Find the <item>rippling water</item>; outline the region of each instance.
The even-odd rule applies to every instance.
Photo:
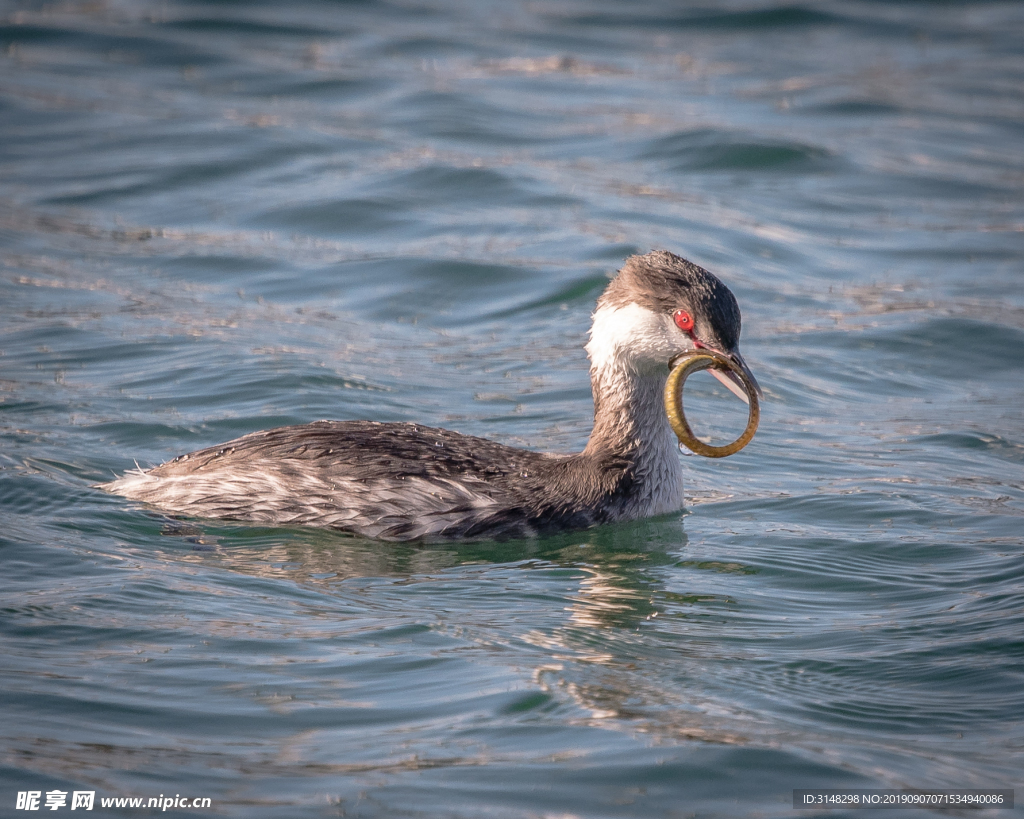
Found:
[[[1024,244],[1024,7],[1015,3],[517,2],[155,3],[112,2],[0,4],[0,558],[2,562],[2,805],[9,812],[19,789],[95,790],[98,796],[209,795],[217,815],[246,816],[628,817],[789,815],[793,787],[1015,787],[1024,768]],[[766,392],[761,432],[743,453],[720,463],[689,457],[686,514],[534,541],[433,546],[382,544],[315,531],[173,522],[90,488],[95,481],[258,429],[325,418],[409,419],[550,451],[583,446],[592,408],[582,346],[595,298],[627,254],[669,248],[715,271],[732,286],[744,311],[744,352]],[[710,408],[726,402],[708,380],[696,390]]]

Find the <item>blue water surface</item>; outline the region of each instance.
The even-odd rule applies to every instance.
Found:
[[[855,815],[856,811],[793,811],[793,788],[1016,788],[1024,761],[1024,5],[1007,2],[629,2],[625,0],[365,0],[361,2],[1,2],[0,15],[0,815],[16,815],[17,791],[91,790],[99,797],[210,796],[211,809],[168,809],[166,816],[301,817],[663,817]],[[761,429],[747,450],[722,462],[688,457],[685,513],[535,540],[438,545],[377,543],[323,531],[175,521],[92,487],[116,474],[264,428],[325,418],[423,422],[538,450],[571,451],[585,444],[592,412],[584,344],[595,299],[626,256],[654,248],[670,249],[718,273],[736,293],[744,314],[743,351],[765,391]],[[702,375],[689,388],[709,434],[726,434],[743,412]]]

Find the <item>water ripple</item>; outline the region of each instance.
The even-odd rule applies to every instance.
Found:
[[[1024,563],[1021,559],[1024,302],[1019,285],[1023,15],[1018,4],[709,5],[590,3],[301,3],[8,4],[0,10],[0,484],[6,791],[96,789],[99,796],[197,791],[236,816],[551,816],[790,815],[792,787],[1009,787],[1020,774]],[[743,351],[766,391],[761,428],[750,448],[720,463],[687,457],[684,514],[529,541],[386,545],[331,533],[174,519],[92,488],[112,475],[266,427],[332,417],[421,422],[544,450],[569,451],[585,444],[592,410],[584,345],[594,301],[624,257],[659,246],[679,252],[722,275],[744,309]],[[726,398],[694,380],[708,417],[727,425]]]

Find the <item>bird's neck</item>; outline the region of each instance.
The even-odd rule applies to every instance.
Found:
[[[609,335],[601,336],[595,320],[595,333],[587,349],[591,357],[591,378],[595,410],[594,426],[584,454],[599,458],[614,457],[630,464],[634,477],[638,502],[645,504],[644,514],[659,514],[676,510],[682,506],[682,469],[679,459],[677,442],[666,417],[663,395],[669,369],[663,364],[641,364],[628,357],[623,346],[609,343]]]

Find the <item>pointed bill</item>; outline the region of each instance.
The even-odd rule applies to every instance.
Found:
[[[745,403],[749,405],[749,400],[743,380],[734,372],[715,369],[709,369],[710,374],[718,380]],[[726,354],[740,368],[749,380],[759,397],[763,395],[759,384],[742,357],[738,352]]]
[[[749,405],[749,399],[740,379],[735,374],[730,371],[724,371],[716,369],[709,369],[708,372],[728,389],[745,403]]]

